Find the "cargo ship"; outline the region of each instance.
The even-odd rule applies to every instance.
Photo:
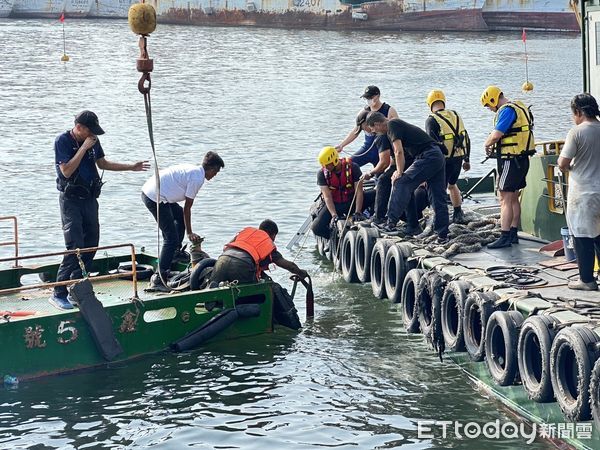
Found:
[[[576,0],[450,0],[423,0],[418,2],[401,0],[360,1],[350,0],[149,0],[157,12],[159,21],[163,23],[210,26],[240,26],[330,30],[373,30],[394,32],[407,31],[490,31],[519,29],[524,28],[543,31],[579,31],[579,25],[576,19]],[[129,7],[133,0],[0,0],[0,16],[13,5],[10,17],[54,18],[64,12],[67,17],[116,18],[126,18]]]
[[[14,2],[14,0],[0,0],[0,18],[8,17],[10,14],[13,8]]]
[[[10,17],[23,18],[57,18],[63,13],[69,17],[87,17],[90,12],[93,0],[15,0],[12,9],[10,13]]]

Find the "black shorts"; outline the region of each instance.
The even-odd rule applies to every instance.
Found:
[[[445,165],[445,169],[446,183],[449,185],[455,185],[458,179],[462,168],[463,158],[461,157],[453,157],[451,158],[446,158]]]
[[[526,187],[526,178],[529,168],[529,156],[520,157],[498,160],[498,191],[515,192]]]

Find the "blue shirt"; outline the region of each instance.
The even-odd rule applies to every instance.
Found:
[[[63,183],[66,179],[59,168],[60,164],[66,163],[73,158],[79,149],[80,145],[72,135],[70,131],[66,132],[58,136],[55,141],[55,164],[57,176]],[[105,156],[99,140],[98,139],[94,146],[88,150],[82,159],[78,169],[74,172],[73,177],[79,174],[82,181],[89,183],[99,178],[96,161]]]
[[[505,107],[499,112],[495,127],[496,130],[505,134],[512,126],[517,119],[517,115],[512,107]]]

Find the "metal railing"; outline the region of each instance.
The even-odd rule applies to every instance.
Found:
[[[14,268],[19,267],[18,263],[19,255],[19,244],[18,231],[17,216],[4,216],[0,217],[0,221],[4,221],[13,220],[13,241],[8,241],[0,242],[0,246],[14,246],[14,258],[7,259],[10,261],[14,261]]]
[[[536,148],[541,146],[541,153],[544,155],[559,155],[565,142],[564,140],[551,140],[547,141],[540,141],[535,143]]]
[[[95,251],[127,247],[130,248],[131,254],[132,269],[131,272],[124,272],[113,274],[94,276],[93,280],[105,280],[119,278],[131,275],[133,283],[133,299],[139,299],[138,295],[136,265],[136,256],[134,244],[126,243],[128,244],[121,244],[97,247],[69,250],[64,251],[23,256],[17,256],[10,258],[0,258],[0,262],[13,261],[17,261],[29,259],[38,259],[44,257],[71,255],[76,255],[81,266],[83,264],[80,255],[83,253],[97,252]],[[75,279],[56,282],[35,284],[0,290],[0,295],[5,294],[9,294],[29,290],[41,288],[48,288],[58,286],[67,286],[76,283],[82,279]]]

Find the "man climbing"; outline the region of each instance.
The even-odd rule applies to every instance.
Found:
[[[248,227],[240,231],[231,242],[225,245],[223,252],[215,264],[211,277],[211,286],[215,286],[222,282],[252,283],[261,279],[265,270],[272,263],[304,279],[309,275],[305,270],[301,269],[294,263],[285,259],[277,249],[274,242],[279,230],[277,224],[269,219],[262,221],[258,228]]]

